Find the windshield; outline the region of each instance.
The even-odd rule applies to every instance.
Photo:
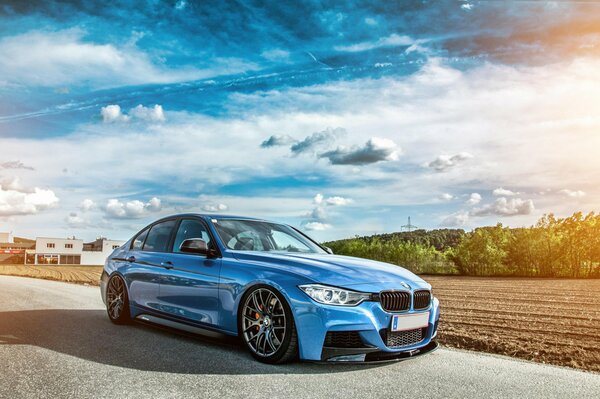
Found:
[[[326,253],[322,248],[289,226],[262,221],[227,219],[213,219],[212,221],[222,241],[227,248],[233,250],[245,251],[278,252],[319,253]]]

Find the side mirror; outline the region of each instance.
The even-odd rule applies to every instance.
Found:
[[[333,250],[332,249],[328,247],[324,247],[325,251],[329,254],[334,254]]]
[[[211,252],[207,244],[204,240],[197,238],[190,238],[192,239],[187,239],[183,241],[179,248],[180,252],[187,253],[191,253],[208,256]]]

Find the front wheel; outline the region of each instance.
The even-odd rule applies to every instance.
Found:
[[[298,347],[297,333],[291,310],[282,295],[273,288],[265,285],[253,287],[241,301],[242,308],[240,316],[239,329],[242,338],[254,358],[262,362],[272,364],[288,362],[297,357]]]
[[[117,275],[113,275],[108,282],[106,300],[107,311],[110,321],[116,324],[125,324],[130,321],[129,302],[125,282],[121,276]]]

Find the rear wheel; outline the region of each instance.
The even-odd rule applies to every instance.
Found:
[[[261,362],[274,364],[287,362],[295,358],[298,350],[297,335],[291,309],[281,294],[271,287],[264,285],[253,287],[243,298],[239,324],[240,335],[253,356]]]
[[[130,321],[129,302],[125,282],[121,276],[117,275],[113,275],[109,280],[107,287],[106,303],[108,316],[111,321],[116,324],[125,324]]]

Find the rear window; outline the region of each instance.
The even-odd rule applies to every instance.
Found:
[[[160,252],[167,252],[168,248],[169,240],[171,236],[171,233],[175,225],[175,220],[170,220],[159,223],[152,226],[149,233],[143,246],[143,251]]]
[[[149,231],[149,228],[138,234],[138,235],[134,240],[133,244],[131,248],[133,250],[141,250]]]

